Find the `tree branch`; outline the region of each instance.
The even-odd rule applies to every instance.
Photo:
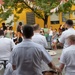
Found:
[[[32,8],[24,1],[25,5],[30,9],[37,15],[43,20],[45,20],[43,17]]]

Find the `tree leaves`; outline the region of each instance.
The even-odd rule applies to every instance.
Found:
[[[50,10],[54,9],[56,7],[59,5],[59,10],[55,12],[63,12],[66,13],[66,12],[71,11],[71,8],[73,4],[75,4],[74,2],[74,0],[70,0],[67,2],[62,4],[61,6],[60,3],[61,0],[34,0],[34,3],[33,4],[36,5],[32,8],[30,7],[30,5],[28,5],[29,4],[24,2],[24,0],[3,0],[4,4],[3,4],[4,10],[2,9],[2,7],[0,8],[0,17],[2,19],[2,21],[5,20],[9,17],[9,15],[13,14],[14,12],[13,12],[15,9],[16,13],[18,13],[19,14],[22,13],[23,10],[28,8],[31,9],[36,14],[36,13],[38,17],[44,20],[46,18],[44,17],[44,13],[45,15],[49,16],[51,13],[50,13]],[[16,16],[15,14],[15,17],[16,17],[15,20],[17,20],[19,17]],[[4,12],[4,10],[7,10],[7,11]],[[37,8],[39,7],[40,9]],[[44,12],[42,13],[42,12]],[[8,10],[7,9],[8,9]]]

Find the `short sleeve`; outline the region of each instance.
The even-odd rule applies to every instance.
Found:
[[[16,50],[13,49],[10,59],[10,63],[13,65],[16,65],[17,63],[17,55]]]
[[[59,40],[60,43],[64,43],[65,41],[65,37],[64,33],[62,33],[59,39]]]
[[[52,58],[47,51],[43,48],[42,53],[42,58],[45,63],[48,64],[52,61]]]
[[[12,75],[13,69],[12,70],[12,66],[9,62],[6,66],[6,68],[4,74],[5,75]]]
[[[65,64],[66,64],[66,53],[64,51],[61,55],[60,59],[60,63]]]

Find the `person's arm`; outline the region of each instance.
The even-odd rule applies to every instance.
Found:
[[[12,65],[13,70],[16,70],[16,65]]]
[[[60,43],[59,41],[60,46],[63,47],[63,43]]]
[[[57,69],[55,65],[54,66],[53,62],[50,62],[48,65],[49,67],[56,71]]]
[[[63,72],[62,71],[65,65],[61,63],[59,67],[59,72]]]
[[[52,60],[52,58],[49,54],[44,48],[43,51],[43,61],[51,68],[56,71],[57,68],[56,67],[53,63]]]
[[[60,47],[61,45],[62,47],[65,41],[65,36],[63,32],[58,40],[59,40]]]
[[[66,50],[64,50],[61,55],[60,60],[59,72],[63,72],[62,71],[66,63],[67,53],[64,51]]]
[[[12,52],[10,59],[10,63],[11,63],[13,71],[14,70],[16,70],[16,65],[18,61],[16,50],[17,49],[13,49]]]

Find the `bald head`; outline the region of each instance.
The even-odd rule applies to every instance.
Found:
[[[39,24],[35,24],[33,27],[34,31],[40,30],[40,28]]]

